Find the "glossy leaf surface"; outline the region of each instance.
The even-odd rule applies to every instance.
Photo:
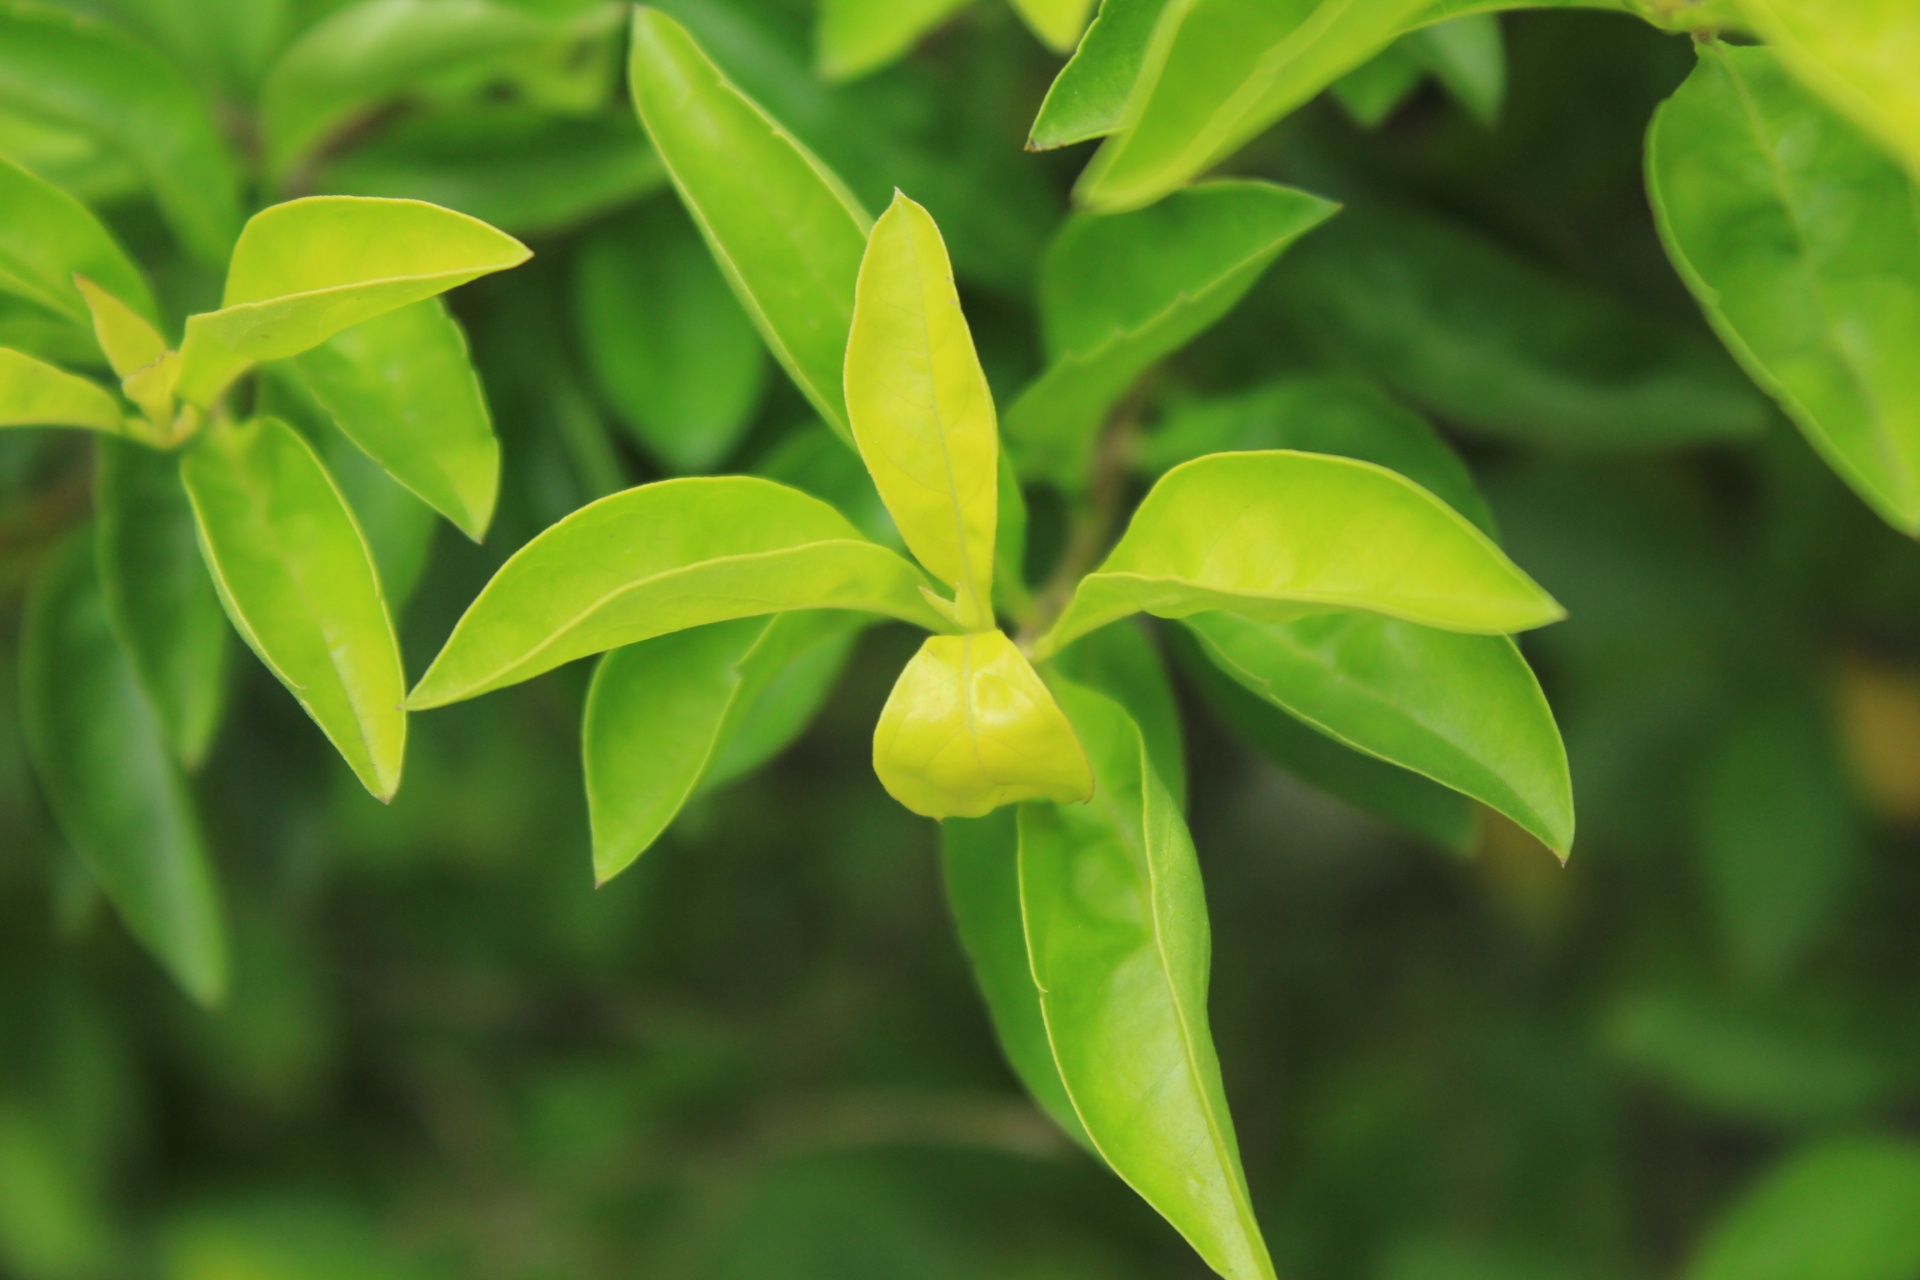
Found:
[[[948,624],[921,595],[926,577],[896,553],[865,539],[847,519],[823,501],[770,481],[747,477],[673,479],[612,495],[575,512],[539,535],[510,558],[470,607],[410,699],[416,709],[462,700],[535,676],[574,659],[707,623],[798,609],[837,608],[880,613],[939,630]]]
[[[147,46],[110,25],[45,6],[18,5],[0,11],[0,106],[92,137],[137,168],[185,246],[203,260],[219,261],[227,255],[240,221],[238,170],[204,97],[186,77]]]
[[[370,551],[339,491],[306,440],[275,418],[212,428],[185,454],[181,469],[199,526],[202,549],[229,617],[248,645],[309,713],[372,795],[387,801],[399,786],[406,739],[405,684],[395,634]]]
[[[1233,1280],[1274,1275],[1247,1192],[1206,1012],[1211,943],[1205,899],[1193,844],[1174,799],[1152,767],[1140,732],[1116,702],[1065,681],[1056,682],[1059,697],[1088,748],[1097,781],[1094,803],[1083,806],[1026,805],[1019,814],[1019,877],[1030,959],[1050,1043],[1065,1089],[1092,1142],[1110,1166],[1174,1226],[1216,1272]]]
[[[843,361],[854,308],[854,292],[871,220],[842,183],[816,157],[725,77],[683,27],[655,9],[642,6],[633,18],[630,81],[635,107],[680,194],[728,280],[778,360],[825,421],[849,439],[842,388]]]
[[[1920,194],[1911,178],[1865,136],[1793,83],[1767,49],[1706,45],[1695,73],[1660,111],[1650,135],[1647,167],[1662,234],[1670,255],[1721,336],[1755,380],[1770,391],[1837,472],[1885,519],[1909,533],[1920,531],[1920,372],[1910,354],[1920,340]]]
[[[1052,49],[1063,53],[1072,52],[1086,27],[1096,0],[1011,0],[1012,6],[1039,38]]]
[[[214,873],[184,779],[109,621],[107,603],[95,567],[93,538],[83,535],[70,539],[44,569],[29,600],[21,659],[23,727],[30,755],[61,829],[130,930],[197,1001],[209,1005],[220,1002],[227,984],[227,947]]]
[[[998,443],[994,405],[954,285],[951,266],[937,227],[923,208],[900,194],[875,224],[861,268],[846,360],[847,413],[858,448],[904,540],[922,565],[954,593],[959,626],[973,631],[990,626],[997,511]]]
[[[1045,685],[1013,642],[998,630],[959,636],[930,636],[897,680],[875,728],[873,757],[875,771],[888,792],[909,810],[930,818],[980,817],[1003,805],[1043,798],[1066,804],[1087,800],[1094,788],[1085,753]]]
[[[1218,181],[1184,190],[1150,208],[1122,215],[1076,215],[1050,246],[1042,268],[1040,300],[1049,367],[1014,403],[1008,414],[1008,434],[1021,447],[1023,466],[1072,486],[1082,479],[1105,417],[1145,370],[1220,320],[1289,244],[1331,216],[1338,206],[1303,192],[1258,181]]]
[[[35,358],[16,351],[0,348],[0,427],[21,426],[72,426],[119,434],[124,430],[124,414],[110,395],[95,384]]]
[[[600,388],[636,439],[678,473],[707,473],[726,460],[747,428],[765,390],[766,358],[762,343],[687,217],[672,201],[654,201],[632,216],[597,231],[580,249],[574,283],[576,315],[585,351]]]
[[[1086,577],[1040,648],[1046,654],[1107,623],[1141,610],[1170,618],[1223,609],[1263,621],[1285,621],[1325,610],[1360,610],[1460,632],[1499,634],[1541,627],[1563,616],[1561,609],[1476,527],[1409,480],[1370,464],[1323,455],[1273,451],[1207,456],[1168,472],[1141,503],[1126,533],[1100,569]]]
[[[182,484],[178,459],[134,444],[102,439],[96,443],[95,496],[98,564],[109,616],[139,682],[176,757],[191,771],[202,762],[217,730],[225,699],[231,633],[199,550],[193,511]]]
[[[878,69],[905,55],[922,36],[936,27],[972,0],[821,0],[816,29],[817,65],[820,75],[829,80],[850,79]]]
[[[1744,1195],[1715,1228],[1685,1273],[1687,1280],[1896,1280],[1920,1270],[1920,1217],[1912,1211],[1920,1201],[1920,1149],[1910,1142],[1886,1137],[1831,1138],[1793,1154]]]
[[[1433,779],[1500,810],[1565,858],[1571,848],[1574,829],[1573,799],[1565,749],[1537,679],[1508,637],[1462,635],[1364,614],[1328,614],[1287,623],[1258,623],[1226,613],[1207,613],[1186,620],[1213,661],[1250,691],[1347,745]]]
[[[1142,626],[1122,624],[1099,629],[1066,648],[1050,666],[1076,684],[1110,698],[1122,707],[1142,734],[1152,765],[1184,813],[1187,805],[1187,774],[1183,734],[1178,705],[1168,674],[1156,648]]]
[[[490,523],[499,481],[500,457],[485,399],[469,355],[466,335],[439,299],[429,297],[345,329],[295,359],[299,374],[342,431],[398,481],[478,541]]]
[[[76,273],[90,278],[151,321],[155,316],[153,300],[144,276],[93,213],[71,195],[0,156],[0,290],[18,295],[85,325],[92,325],[91,312],[73,280]]]
[[[1061,1129],[1088,1150],[1092,1148],[1055,1063],[1028,954],[1020,893],[1017,811],[1010,808],[977,819],[951,818],[940,825],[942,871],[948,905],[1004,1055],[1030,1096]]]
[[[1053,82],[1030,131],[1029,146],[1037,150],[1052,149],[1106,135],[1118,128],[1152,34],[1169,0],[1104,0],[1073,56]]]

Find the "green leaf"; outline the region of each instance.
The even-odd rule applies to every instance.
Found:
[[[309,713],[372,795],[388,801],[399,785],[406,738],[405,685],[395,634],[369,548],[342,497],[310,445],[284,422],[269,418],[210,427],[186,454],[181,469],[199,526],[201,546],[228,615],[248,645]]]
[[[1074,488],[1083,482],[1104,419],[1144,371],[1223,318],[1286,247],[1336,212],[1335,204],[1290,188],[1254,181],[1217,181],[1181,191],[1150,209],[1119,215],[1080,215],[1070,220],[1049,249],[1041,270],[1040,299],[1049,366],[1009,409],[1007,428],[1026,468]]]
[[[1420,88],[1427,78],[1428,68],[1408,49],[1406,36],[1329,85],[1329,92],[1358,124],[1367,129],[1377,128]]]
[[[1920,1201],[1920,1145],[1889,1137],[1839,1137],[1801,1149],[1762,1178],[1713,1229],[1685,1273],[1687,1280],[1903,1280],[1920,1270],[1920,1216],[1913,1209]]]
[[[875,224],[860,272],[844,371],[848,416],[856,444],[904,540],[922,565],[954,594],[955,618],[962,629],[978,631],[992,626],[994,547],[997,528],[998,443],[994,404],[954,287],[951,267],[938,228],[924,209],[897,191],[892,205]]]
[[[465,334],[438,298],[428,298],[347,328],[294,359],[299,375],[341,430],[393,477],[479,542],[492,517],[499,481],[499,447],[480,385],[470,359]]]
[[[177,758],[191,771],[201,764],[217,730],[225,702],[230,633],[199,550],[193,510],[182,485],[177,458],[132,444],[102,438],[96,445],[95,490],[98,565],[108,612],[125,654]]]
[[[228,982],[226,938],[214,875],[187,786],[113,629],[95,565],[93,539],[85,534],[68,540],[43,569],[29,600],[21,655],[23,728],[33,763],[61,829],[133,933],[194,999],[207,1006],[220,1002]]]
[[[90,322],[98,345],[116,374],[127,379],[164,359],[169,352],[165,338],[153,324],[118,297],[108,292],[84,275],[76,273],[71,279],[90,313]]]
[[[1223,612],[1186,618],[1211,659],[1242,685],[1307,724],[1346,744],[1460,791],[1507,815],[1565,859],[1571,848],[1574,831],[1573,798],[1564,745],[1539,684],[1513,642],[1505,636],[1462,635],[1363,614],[1330,614],[1287,623],[1257,623]]]
[[[1369,384],[1348,377],[1319,375],[1278,380],[1239,395],[1186,401],[1170,407],[1158,428],[1137,446],[1136,463],[1149,474],[1158,474],[1198,457],[1215,452],[1284,449],[1337,455],[1373,463],[1397,472],[1425,488],[1490,535],[1495,534],[1493,517],[1464,463],[1426,421]]]
[[[0,348],[0,428],[18,426],[74,426],[121,435],[126,429],[124,414],[111,396],[96,385],[20,352]]]
[[[874,734],[873,767],[889,794],[911,811],[930,818],[980,817],[1003,805],[1041,798],[1067,803],[1087,800],[1094,789],[1086,757],[1050,692],[1018,648],[1000,631],[929,637],[899,677],[883,709]]]
[[[1302,339],[1463,428],[1525,443],[1589,449],[1658,448],[1755,436],[1767,426],[1769,408],[1735,366],[1703,336],[1641,315],[1524,260],[1473,233],[1428,216],[1376,207],[1350,210],[1287,257],[1270,282]]]
[[[791,433],[754,468],[755,473],[826,501],[844,515],[870,540],[903,552],[906,547],[867,470],[856,453],[823,424],[811,423]],[[1004,557],[1005,539],[996,534],[996,554]],[[1001,504],[1003,534],[1009,504]],[[1006,585],[1000,576],[996,576],[996,590]]]
[[[1020,892],[1017,810],[1005,809],[978,819],[950,818],[940,826],[942,870],[948,905],[1004,1055],[1030,1096],[1065,1133],[1090,1152],[1094,1150],[1062,1082],[1041,1010],[1041,996],[1029,961]]]
[[[530,678],[574,659],[707,623],[798,609],[839,608],[883,614],[937,630],[950,624],[926,602],[926,577],[897,554],[865,539],[845,517],[818,499],[766,480],[738,476],[670,480],[614,494],[580,509],[540,534],[509,559],[469,608],[409,700],[415,710],[471,698]]]
[[[1462,856],[1472,852],[1478,836],[1477,806],[1468,797],[1423,776],[1354,749],[1308,725],[1243,687],[1207,657],[1197,638],[1185,628],[1173,628],[1168,642],[1181,666],[1219,720],[1268,760],[1305,782],[1354,807],[1431,840],[1440,847]]]
[[[1026,581],[1026,556],[1029,519],[1026,499],[1007,453],[1001,449],[998,458],[994,555],[994,604],[1000,613],[1024,624],[1030,616],[1033,608],[1032,596]]]
[[[88,277],[152,322],[157,315],[145,277],[91,211],[67,193],[0,156],[0,289],[27,299],[83,325],[92,325],[93,317],[74,280],[76,274]]]
[[[0,10],[0,107],[95,138],[138,168],[183,244],[198,257],[212,262],[225,258],[240,220],[240,175],[205,98],[188,79],[147,46],[109,25],[42,6],[15,5]]]
[[[1206,1013],[1210,941],[1205,899],[1192,841],[1172,796],[1152,766],[1141,733],[1117,703],[1061,679],[1055,689],[1090,755],[1098,786],[1093,804],[1082,806],[1025,805],[1019,815],[1019,877],[1029,956],[1049,1039],[1064,1087],[1091,1140],[1110,1166],[1173,1225],[1215,1271],[1233,1280],[1274,1275],[1246,1188]]]
[[[1854,127],[1799,90],[1767,49],[1702,45],[1699,67],[1657,114],[1648,143],[1648,174],[1661,232],[1671,258],[1736,358],[1781,404],[1827,461],[1886,520],[1909,534],[1920,533],[1920,383],[1909,355],[1920,338],[1920,189]]]
[[[612,651],[597,665],[583,722],[583,748],[597,883],[603,883],[632,863],[659,838],[687,802],[725,764],[729,749],[770,687],[823,639],[851,637],[847,616],[829,611],[806,611],[720,622],[659,636]],[[763,761],[801,729],[819,701],[802,697],[799,716],[759,731],[748,752]]]
[[[850,80],[882,68],[906,55],[921,38],[968,4],[972,0],[821,0],[816,23],[816,63],[819,74],[827,80]]]
[[[1387,46],[1431,0],[1378,0],[1364,4],[1333,0],[1188,0],[1165,7],[1148,43],[1122,115],[1123,129],[1104,144],[1076,186],[1075,197],[1085,207],[1106,211],[1137,208],[1158,200],[1221,160]]]
[[[1162,660],[1142,627],[1135,625],[1116,625],[1095,630],[1063,651],[1050,666],[1074,682],[1118,702],[1141,731],[1152,765],[1184,813],[1188,804],[1184,741],[1176,698]]]
[[[1108,622],[1142,611],[1176,619],[1220,609],[1263,621],[1288,621],[1325,610],[1359,610],[1454,631],[1497,635],[1543,626],[1564,616],[1561,608],[1471,523],[1409,480],[1370,463],[1285,450],[1204,457],[1169,471],[1142,502],[1120,542],[1098,571],[1081,580],[1069,605],[1036,650],[1043,658]]]
[[[1033,150],[1054,149],[1110,134],[1120,127],[1129,93],[1136,81],[1150,40],[1169,0],[1102,0],[1099,12],[1078,45],[1077,50],[1050,87],[1031,130],[1028,145]]]
[[[1013,8],[1042,41],[1056,52],[1065,53],[1073,50],[1086,28],[1095,0],[1011,0]]]
[[[807,149],[724,76],[682,26],[655,9],[641,5],[633,17],[630,81],[635,107],[674,184],[737,296],[777,359],[824,420],[850,441],[842,388],[842,366],[870,219],[844,185]]]
[[[844,671],[860,634],[875,621],[870,616],[846,611],[818,610],[776,615],[773,626],[754,655],[750,698],[742,699],[697,790],[706,794],[755,770],[787,749],[807,728],[829,698]],[[845,453],[836,440],[833,447]]]
[[[435,77],[492,67],[557,34],[556,28],[512,5],[485,0],[364,0],[333,14],[310,28],[277,59],[261,88],[261,119],[269,163],[276,173],[287,173],[302,156],[384,101],[412,92]]]
[[[1915,181],[1920,181],[1920,85],[1913,74],[1916,57],[1920,57],[1920,13],[1904,0],[1734,0],[1741,15],[1757,30],[1793,74],[1899,158]]]
[[[731,454],[751,422],[765,389],[766,360],[761,342],[680,206],[661,200],[592,234],[578,251],[574,279],[575,314],[590,367],[611,405],[641,444],[679,473],[710,472]]]
[[[1489,129],[1497,125],[1506,93],[1507,67],[1503,34],[1496,15],[1478,12],[1412,31],[1399,42],[1424,69],[1431,71],[1452,96]]]
[[[188,317],[179,394],[192,403],[208,405],[249,363],[297,356],[347,328],[527,260],[531,252],[516,240],[474,218],[416,201],[325,195],[268,207],[248,221],[235,247],[220,310]]]

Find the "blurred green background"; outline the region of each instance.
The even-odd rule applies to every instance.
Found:
[[[1349,211],[1285,258],[1231,317],[1153,377],[1160,415],[1231,401],[1279,378],[1331,370],[1373,381],[1430,413],[1470,462],[1512,553],[1572,614],[1526,642],[1568,739],[1581,822],[1571,865],[1491,818],[1463,858],[1346,806],[1232,738],[1195,686],[1183,684],[1197,838],[1214,921],[1213,1020],[1255,1199],[1282,1274],[1302,1280],[1575,1280],[1692,1275],[1723,1280],[1909,1280],[1920,1273],[1920,1187],[1910,1147],[1920,1116],[1920,552],[1869,514],[1721,358],[1656,242],[1640,176],[1645,123],[1693,64],[1689,45],[1618,16],[1566,12],[1505,18],[1509,75],[1497,125],[1426,83],[1373,129],[1325,98],[1261,139],[1231,166],[1342,199]],[[1046,1125],[1003,1067],[941,902],[934,828],[893,805],[870,772],[869,729],[914,638],[896,626],[865,634],[824,717],[767,772],[703,798],[631,872],[593,890],[576,731],[587,666],[415,720],[404,789],[389,810],[370,799],[266,671],[236,660],[234,709],[198,786],[236,931],[234,995],[216,1014],[194,1008],[126,937],[57,835],[22,754],[14,671],[25,582],[87,508],[87,444],[47,430],[0,435],[0,1275],[21,1280],[648,1277],[670,1280],[1090,1280],[1203,1275],[1172,1230]],[[817,428],[713,275],[624,105],[618,6],[527,0],[515,6],[567,30],[550,50],[399,81],[316,161],[258,197],[328,191],[425,196],[495,221],[535,247],[532,264],[456,294],[506,450],[501,512],[484,546],[469,545],[362,476],[361,508],[395,594],[414,676],[495,565],[538,530],[596,495],[675,472],[798,467]],[[834,88],[813,74],[810,0],[685,0],[665,6],[876,209],[898,185],[938,217],[1001,405],[1039,368],[1031,285],[1085,152],[1023,154],[1024,133],[1058,63],[1002,6],[974,5],[892,69]],[[284,46],[342,4],[75,0],[164,51],[216,98],[243,154],[261,78]],[[178,307],[207,305],[219,277],[181,255],[125,163],[6,108],[0,150],[101,207]],[[1034,494],[1036,564],[1060,524],[1045,492]]]

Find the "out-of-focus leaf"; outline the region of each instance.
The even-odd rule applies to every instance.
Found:
[[[994,605],[1000,613],[1024,624],[1032,612],[1032,598],[1026,580],[1026,557],[1029,517],[1025,496],[1006,451],[999,450],[997,475],[994,585]]]
[[[1217,1272],[1234,1280],[1274,1275],[1248,1195],[1207,1016],[1210,939],[1206,904],[1192,841],[1173,797],[1153,768],[1140,731],[1116,702],[1062,679],[1054,685],[1091,758],[1098,785],[1093,804],[1022,806],[1019,817],[1019,879],[1030,961],[1049,1041],[1068,1095],[1093,1144],[1111,1167],[1172,1224]]]
[[[1030,1096],[1060,1128],[1089,1151],[1093,1148],[1068,1096],[1054,1058],[1029,957],[1020,897],[1019,850],[1016,810],[1008,809],[975,819],[953,818],[941,823],[941,856],[946,896],[961,941],[1006,1058]]]
[[[1915,181],[1920,181],[1920,86],[1912,72],[1920,52],[1920,14],[1902,0],[1735,0],[1741,15],[1757,29],[1793,73],[1902,160]]]
[[[924,36],[972,0],[821,0],[816,23],[816,62],[820,75],[829,80],[848,80],[879,69],[904,56]]]
[[[903,552],[906,546],[859,456],[826,426],[815,423],[793,432],[759,463],[754,472],[829,502],[860,529],[867,539]],[[1005,538],[996,537],[996,553],[1004,551]],[[1005,584],[996,575],[996,590]],[[1003,521],[1008,504],[1002,502]]]
[[[1102,0],[1100,9],[1073,56],[1053,82],[1030,131],[1029,147],[1038,150],[1054,149],[1110,134],[1120,126],[1129,94],[1139,74],[1148,45],[1169,0]]]
[[[92,324],[92,314],[73,280],[76,274],[89,278],[138,312],[150,324],[156,317],[153,299],[144,276],[97,218],[74,197],[0,156],[0,289],[20,296],[84,325]]]
[[[1596,449],[1659,448],[1757,435],[1769,420],[1766,404],[1735,366],[1702,337],[1643,317],[1553,275],[1458,227],[1407,210],[1351,209],[1295,252],[1276,269],[1272,285],[1303,337],[1461,427],[1528,443]]]
[[[1492,516],[1463,461],[1420,416],[1369,384],[1342,376],[1308,376],[1277,381],[1238,395],[1189,401],[1172,406],[1160,426],[1137,446],[1136,461],[1147,473],[1156,475],[1200,456],[1216,452],[1280,449],[1332,454],[1377,464],[1411,479],[1491,535],[1495,532]]]
[[[97,571],[93,538],[85,535],[73,538],[44,569],[30,600],[21,662],[23,727],[35,768],[64,835],[80,855],[129,928],[191,996],[206,1006],[220,1002],[227,983],[226,938],[213,872],[186,784],[113,628]]]
[[[994,631],[958,636],[930,636],[896,681],[874,732],[874,770],[889,793],[909,810],[931,818],[980,817],[1003,805],[1041,798],[1067,804],[1087,800],[1095,783],[1071,725],[1025,657],[1004,633]]]
[[[681,25],[653,8],[641,6],[633,17],[630,83],[636,109],[676,187],[727,278],[776,357],[824,420],[850,440],[842,389],[843,361],[870,219],[841,182],[814,155],[722,74]]]
[[[27,1280],[105,1277],[125,1263],[117,1258],[112,1218],[97,1180],[88,1177],[82,1161],[44,1110],[12,1097],[0,1097],[0,1264]]]
[[[0,11],[0,107],[96,137],[138,167],[183,244],[202,260],[219,261],[227,255],[240,221],[240,176],[204,97],[186,77],[145,44],[112,26],[47,6],[12,5]]]
[[[435,1273],[399,1261],[394,1248],[363,1214],[344,1203],[316,1198],[268,1198],[202,1205],[174,1211],[159,1233],[163,1280],[357,1280],[421,1280]],[[277,1188],[267,1195],[286,1195]]]
[[[729,456],[750,423],[765,388],[765,356],[761,341],[678,204],[660,201],[596,232],[581,247],[575,265],[574,303],[582,344],[599,385],[622,420],[644,446],[681,474],[711,471]]]
[[[416,710],[461,700],[531,678],[566,662],[694,626],[797,609],[838,608],[880,613],[940,631],[950,624],[925,601],[926,576],[894,552],[865,539],[845,517],[824,502],[768,480],[736,477],[674,479],[615,494],[576,511],[518,550],[471,605],[409,700]]]
[[[666,184],[666,173],[630,113],[586,117],[556,116],[509,103],[488,103],[406,119],[327,164],[318,182],[325,190],[347,194],[419,199],[463,212],[516,235],[558,232],[654,192]]]
[[[276,60],[261,89],[261,116],[269,164],[283,174],[304,155],[361,114],[440,75],[488,68],[558,33],[517,6],[488,0],[362,0],[312,26]]]
[[[1263,756],[1296,777],[1358,809],[1430,839],[1440,847],[1462,856],[1472,851],[1477,837],[1476,805],[1467,796],[1413,772],[1345,745],[1244,688],[1206,656],[1199,640],[1184,628],[1173,628],[1167,640],[1183,671],[1197,685],[1216,717]]]
[[[1772,393],[1831,466],[1884,518],[1907,533],[1920,532],[1920,372],[1908,357],[1920,333],[1920,188],[1866,137],[1793,84],[1768,49],[1702,45],[1697,70],[1657,115],[1648,143],[1648,174],[1662,234],[1670,255],[1721,336],[1755,380]]]
[[[1160,655],[1140,625],[1120,625],[1101,628],[1071,645],[1055,658],[1051,666],[1077,684],[1106,696],[1120,705],[1140,730],[1153,767],[1184,813],[1187,801],[1187,781],[1183,735],[1176,698]]]
[[[1731,955],[1743,971],[1765,982],[1781,977],[1818,941],[1859,881],[1870,855],[1838,758],[1832,729],[1815,709],[1791,698],[1764,701],[1728,722],[1708,762],[1700,802],[1698,852],[1708,897]]]
[[[1041,40],[1056,52],[1067,53],[1074,49],[1086,28],[1095,0],[1010,0],[1014,9]]]
[[[992,625],[994,546],[997,529],[998,439],[993,401],[955,290],[951,267],[937,226],[922,207],[899,194],[874,226],[860,272],[844,371],[848,418],[860,452],[902,536],[920,563],[954,594],[955,617],[960,628],[977,631]]]
[[[463,331],[438,298],[431,298],[396,309],[341,331],[295,358],[299,375],[344,433],[399,481],[477,541],[483,537],[491,518],[499,483],[499,446]]]
[[[1508,637],[1461,635],[1360,613],[1322,615],[1288,623],[1258,623],[1226,613],[1206,613],[1186,619],[1212,660],[1242,685],[1303,722],[1348,745],[1451,787],[1504,813],[1564,858],[1571,849],[1574,830],[1573,798],[1564,745],[1539,684],[1515,645]]]
[[[1491,13],[1473,13],[1413,31],[1400,42],[1419,65],[1432,72],[1445,88],[1478,120],[1489,127],[1497,124],[1505,97],[1507,72],[1504,38],[1497,17]]]
[[[1431,0],[1381,0],[1358,6],[1339,0],[1291,0],[1279,4],[1257,0],[1192,0],[1163,9],[1124,107],[1122,130],[1103,144],[1076,187],[1076,199],[1086,207],[1109,211],[1140,207],[1163,197],[1222,159],[1388,45]]]
[[[277,50],[290,33],[296,0],[118,0],[118,5],[182,66],[213,81],[225,99],[247,101]]]
[[[1338,206],[1303,192],[1262,182],[1221,180],[1182,191],[1150,209],[1119,215],[1081,215],[1071,219],[1046,253],[1039,294],[1050,367],[1008,410],[1008,435],[1020,449],[1022,466],[1071,486],[1082,483],[1103,419],[1146,369],[1222,319],[1288,245],[1332,215]]]
[[[126,418],[111,396],[95,384],[20,352],[0,348],[0,428],[18,426],[74,426],[120,435],[126,431]]]
[[[182,350],[181,397],[193,403],[207,405],[251,362],[294,357],[349,327],[525,261],[531,254],[522,243],[471,217],[417,201],[336,196],[307,198],[269,207],[249,220],[234,250],[220,310],[189,316]]]
[[[310,445],[288,425],[273,418],[213,426],[188,450],[181,468],[199,525],[201,546],[229,617],[251,649],[299,701],[372,794],[388,801],[399,785],[406,739],[405,684],[395,634],[370,551],[343,498]]]
[[[1419,88],[1428,74],[1428,68],[1410,52],[1403,37],[1371,59],[1333,82],[1328,89],[1342,107],[1364,128],[1377,128]]]
[[[1081,581],[1069,606],[1037,647],[1043,657],[1110,621],[1141,611],[1176,618],[1220,609],[1263,621],[1289,621],[1318,611],[1359,610],[1453,631],[1498,635],[1543,626],[1565,616],[1559,606],[1475,526],[1411,481],[1369,462],[1282,450],[1207,456],[1169,471],[1140,504],[1124,536],[1099,569]]]
[[[104,367],[97,339],[89,327],[84,327],[56,313],[11,295],[0,294],[0,347],[15,350],[59,366],[93,369]]]
[[[0,106],[0,153],[90,206],[96,207],[138,196],[145,184],[144,176],[132,163],[93,134]]]
[[[1920,1146],[1894,1137],[1835,1138],[1801,1149],[1773,1169],[1743,1195],[1710,1233],[1684,1274],[1688,1280],[1902,1280],[1920,1268]]]
[[[108,612],[125,653],[177,758],[190,770],[200,766],[218,728],[225,701],[230,633],[198,547],[194,515],[181,481],[177,459],[137,445],[105,439],[96,442],[95,495],[98,564]]]

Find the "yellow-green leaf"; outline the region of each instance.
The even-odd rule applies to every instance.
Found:
[[[92,323],[87,304],[75,285],[75,274],[93,278],[150,322],[157,313],[145,277],[92,212],[72,196],[5,158],[0,156],[0,290],[28,299],[82,325]]]
[[[123,379],[161,359],[168,349],[165,339],[154,325],[120,298],[83,274],[76,273],[72,281],[84,299],[96,338],[113,371]]]
[[[124,433],[124,414],[110,395],[96,385],[25,354],[0,347],[0,427],[25,426],[73,426],[115,433]]]
[[[1014,9],[1041,40],[1056,52],[1065,53],[1073,50],[1087,24],[1095,0],[1010,0]]]
[[[848,414],[857,445],[904,540],[922,564],[954,593],[959,626],[974,631],[991,626],[993,565],[997,515],[998,445],[994,405],[958,299],[944,243],[934,222],[922,207],[899,193],[874,227],[860,272],[845,373]]]
[[[1760,32],[1794,74],[1898,157],[1916,181],[1920,181],[1920,7],[1907,0],[1736,0],[1744,17]]]
[[[973,0],[822,0],[816,24],[816,65],[821,76],[829,80],[847,80],[875,71],[904,56],[923,36]]]
[[[1003,805],[1039,798],[1065,803],[1088,800],[1094,788],[1086,757],[1065,717],[1025,657],[1005,634],[994,630],[963,636],[930,636],[900,676],[882,712],[874,737],[874,769],[890,794],[911,811],[933,818],[982,816]]]

